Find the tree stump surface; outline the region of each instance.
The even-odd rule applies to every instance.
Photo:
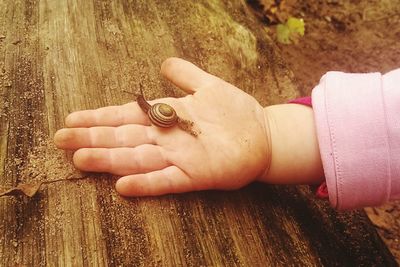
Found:
[[[0,0],[0,187],[7,188],[23,183],[61,179],[82,178],[45,184],[33,198],[21,196],[0,198],[0,266],[299,266],[396,266],[394,260],[363,212],[338,213],[330,208],[327,202],[316,200],[308,187],[276,186],[253,184],[238,191],[228,192],[211,191],[143,198],[121,198],[114,190],[115,177],[104,174],[80,173],[71,166],[71,154],[55,149],[52,138],[56,130],[63,127],[63,119],[72,111],[97,108],[108,105],[119,105],[132,101],[132,93],[137,93],[141,83],[147,98],[184,95],[159,76],[161,61],[171,56],[184,57],[208,71],[230,82],[254,96],[264,105],[284,102],[299,95],[290,72],[280,57],[265,28],[256,19],[244,1],[196,1],[54,0]]]

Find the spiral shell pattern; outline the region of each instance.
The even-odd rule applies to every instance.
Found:
[[[174,126],[177,122],[178,121],[178,117],[174,109],[170,106],[166,104],[162,103],[159,103],[152,105],[150,109],[148,111],[148,115],[152,123],[156,126],[166,128]]]

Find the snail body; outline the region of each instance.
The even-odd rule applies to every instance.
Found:
[[[169,105],[164,103],[159,103],[152,105],[151,105],[146,101],[142,95],[137,96],[137,102],[141,109],[146,113],[147,113],[149,118],[153,125],[164,128],[168,128],[173,126],[177,124],[178,122],[178,118],[177,114],[173,108]]]

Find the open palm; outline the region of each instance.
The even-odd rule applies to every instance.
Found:
[[[75,151],[73,159],[75,166],[83,171],[106,172],[122,176],[117,182],[116,188],[119,193],[126,196],[158,195],[209,189],[234,189],[244,186],[265,173],[268,168],[270,157],[270,146],[268,136],[269,129],[263,109],[255,99],[232,85],[212,75],[205,72],[189,62],[176,58],[169,58],[162,64],[161,74],[189,94],[182,98],[164,98],[149,103],[166,103],[172,106],[180,117],[192,121],[199,132],[197,138],[176,127],[166,129],[152,126],[147,116],[135,102],[119,106],[111,106],[93,110],[78,111],[70,114],[66,119],[66,128],[59,130],[54,138],[57,147]]]

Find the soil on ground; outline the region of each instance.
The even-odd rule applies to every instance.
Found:
[[[272,38],[276,38],[276,23],[284,22],[288,17],[303,18],[305,23],[305,34],[294,43],[288,45],[278,44],[281,50],[284,59],[290,67],[294,74],[296,82],[304,96],[310,94],[314,86],[317,85],[322,75],[328,71],[361,72],[379,72],[384,73],[400,67],[400,0],[377,1],[373,0],[343,1],[337,0],[319,1],[315,0],[303,1],[292,0],[282,1],[248,1],[256,8],[256,12],[267,26]],[[365,209],[369,217],[399,263],[400,263],[400,202],[391,202],[379,207]]]

